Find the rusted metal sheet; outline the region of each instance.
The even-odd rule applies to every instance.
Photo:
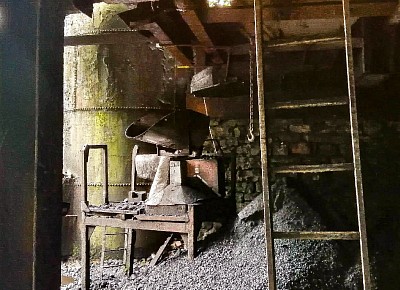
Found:
[[[225,185],[224,183],[225,179],[223,165],[221,161],[216,159],[193,159],[186,161],[187,165],[187,176],[191,177],[195,177],[197,176],[203,180],[210,188],[212,188],[214,192],[220,195],[224,195],[225,191]]]
[[[187,210],[188,206],[186,205],[162,205],[164,206],[156,205],[147,205],[146,208],[146,215],[153,216],[153,215],[157,217],[158,216],[184,216],[187,214]]]
[[[190,90],[191,88],[191,94],[197,97],[216,97],[220,98],[227,97],[229,98],[237,96],[243,96],[248,94],[248,87],[244,81],[241,81],[236,78],[227,78],[228,71],[226,70],[229,68],[218,69],[215,67],[208,67],[193,76],[191,83]]]
[[[222,118],[226,119],[233,118],[248,118],[249,106],[249,101],[248,96],[243,97],[239,96],[240,97],[226,98],[207,98],[206,100],[208,115],[213,118]],[[187,108],[204,114],[206,113],[205,110],[204,101],[202,98],[198,98],[191,95],[187,95],[186,100]]]
[[[126,137],[170,149],[179,150],[187,149],[194,150],[199,150],[202,146],[204,141],[207,136],[208,132],[209,117],[191,110],[180,110],[164,114],[161,112],[156,112],[148,114],[134,122],[126,129],[125,133]]]

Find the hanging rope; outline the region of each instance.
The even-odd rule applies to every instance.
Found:
[[[253,142],[255,140],[254,131],[254,94],[253,73],[254,62],[253,55],[253,48],[254,44],[253,40],[250,36],[249,39],[250,44],[249,53],[249,76],[250,82],[249,103],[249,126],[248,131],[247,138],[249,142]]]

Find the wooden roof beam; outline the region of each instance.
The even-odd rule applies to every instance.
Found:
[[[263,17],[265,21],[284,20],[326,19],[343,18],[342,5],[340,2],[325,1],[327,2],[308,3],[289,6],[283,6],[279,7],[271,5],[263,8]],[[243,7],[241,8],[211,8],[206,10],[202,21],[205,23],[218,23],[231,22],[242,23],[246,27],[253,26],[254,21],[253,8],[249,7]],[[350,5],[352,17],[366,17],[391,16],[396,10],[398,5],[398,1],[389,1],[385,2],[373,2],[351,3]],[[247,28],[246,30],[252,30]]]
[[[224,62],[214,47],[214,43],[213,42],[206,31],[195,10],[181,10],[180,13],[182,17],[198,40],[201,45],[204,45],[204,49],[206,53],[213,54],[213,61],[220,64]]]
[[[173,43],[166,33],[165,33],[157,23],[152,23],[141,26],[141,30],[146,30],[150,31],[159,42],[161,46],[165,46],[165,47],[176,59],[181,65],[187,66],[191,66],[193,65],[192,61],[188,59],[184,53],[176,46],[173,45]]]

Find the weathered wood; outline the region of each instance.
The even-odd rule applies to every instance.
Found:
[[[117,218],[113,218],[97,217],[93,216],[91,217],[86,217],[85,222],[86,226],[101,226],[112,227],[127,228],[139,230],[161,231],[168,232],[185,233],[188,231],[186,223],[182,222],[172,222],[150,221],[142,221],[129,219],[125,220],[115,219]]]
[[[269,106],[270,109],[297,109],[304,108],[323,107],[334,106],[347,105],[348,101],[346,97],[343,97],[339,98],[334,98],[314,99],[300,100],[296,100],[281,102],[276,102]]]
[[[164,251],[172,238],[173,234],[171,234],[160,247],[156,253],[149,266],[152,267],[154,267],[156,265]]]
[[[125,265],[128,276],[132,275],[133,271],[134,255],[134,247],[136,240],[136,231],[133,229],[126,229],[127,235],[125,241],[126,252],[125,253]]]
[[[73,46],[92,45],[115,44],[134,44],[136,45],[145,43],[146,42],[139,38],[137,32],[129,31],[122,31],[118,32],[106,33],[97,34],[93,34],[73,36],[64,36],[64,46]]]
[[[196,246],[196,240],[197,236],[195,236],[195,206],[191,205],[189,205],[188,211],[189,217],[189,221],[187,224],[187,243],[188,257],[191,261],[195,258]]]
[[[363,191],[363,187],[361,167],[361,161],[359,139],[359,131],[357,114],[356,95],[353,54],[350,15],[350,10],[351,8],[349,0],[342,0],[343,7],[343,19],[346,49],[346,58],[347,78],[349,98],[349,107],[351,131],[354,179],[356,198],[358,223],[360,235],[359,241],[360,245],[361,262],[363,277],[363,286],[364,290],[368,290],[371,289],[371,281],[369,257],[367,242],[367,234],[365,214]]]
[[[345,232],[333,232],[335,231],[327,232],[319,232],[299,231],[294,232],[273,232],[272,234],[274,239],[287,239],[310,240],[358,240],[360,236],[358,232],[353,231]]]
[[[173,43],[169,37],[161,28],[157,23],[151,23],[145,25],[141,27],[141,29],[150,31],[154,36],[156,38],[157,38],[160,43],[160,45],[165,45],[167,50],[172,54],[181,65],[185,65],[190,66],[192,65],[192,61],[187,58],[185,54],[179,49],[179,47],[173,45]]]
[[[345,42],[344,38],[336,37],[333,38],[317,39],[297,41],[287,42],[281,43],[269,44],[266,48],[266,52],[283,52],[302,51],[309,50],[307,51],[316,50],[322,50],[341,49],[345,49]],[[353,48],[364,48],[364,42],[362,38],[353,38]]]
[[[307,165],[295,165],[281,166],[273,168],[272,167],[272,172],[281,174],[284,173],[313,173],[332,172],[345,171],[349,171],[353,170],[353,164],[351,163],[341,163],[337,164],[329,164]]]
[[[191,30],[198,40],[200,44],[204,45],[205,47],[204,48],[205,52],[214,54],[214,62],[219,63],[223,63],[223,61],[218,53],[214,47],[214,43],[213,42],[206,31],[195,10],[185,10],[185,11],[181,11],[180,13],[183,19],[188,25]]]
[[[274,241],[272,237],[273,222],[271,209],[270,208],[270,194],[269,173],[268,168],[269,164],[268,155],[267,117],[266,113],[265,98],[264,73],[263,54],[263,21],[264,13],[261,0],[254,0],[254,27],[256,55],[257,88],[258,103],[260,140],[261,174],[262,189],[264,208],[264,228],[266,261],[268,282],[268,289],[273,290],[277,289],[276,282],[275,256],[274,251]]]
[[[314,19],[322,19],[343,18],[342,5],[337,2],[326,1],[312,5],[308,3],[301,5],[281,7],[277,7],[269,6],[262,9],[263,15],[263,19],[267,21],[278,20],[291,20]],[[203,23],[215,23],[230,22],[243,23],[246,25],[253,24],[253,10],[249,7],[243,8],[218,8],[208,9],[202,19]],[[375,2],[355,3],[349,4],[352,12],[352,17],[365,17],[388,16],[392,15],[397,9],[397,1],[388,1],[386,2]]]
[[[180,222],[185,222],[189,221],[189,219],[187,215],[181,216],[172,216],[154,215],[150,215],[140,214],[142,215],[137,215],[134,217],[138,220],[149,221],[161,221]]]
[[[91,227],[86,226],[85,223],[86,218],[84,213],[82,211],[81,239],[81,266],[82,264],[81,273],[81,286],[83,290],[89,290],[90,288],[90,238],[89,231]]]

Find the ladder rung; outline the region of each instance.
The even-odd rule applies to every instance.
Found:
[[[281,166],[273,168],[272,169],[274,173],[315,173],[328,172],[345,171],[349,171],[353,170],[353,164],[351,163],[339,163],[337,164],[329,164],[307,165],[295,165]]]
[[[329,231],[321,232],[315,232],[299,231],[297,232],[273,232],[272,235],[274,239],[289,239],[312,240],[359,240],[360,237],[359,232],[348,231],[342,232],[327,232]]]
[[[279,43],[271,44],[266,47],[266,51],[271,52],[289,52],[293,51],[316,50],[322,50],[341,49],[345,48],[344,38],[326,38],[324,39],[314,39],[298,41]],[[352,44],[353,48],[364,48],[364,42],[362,38],[352,38]]]
[[[102,268],[110,268],[117,267],[126,266],[123,264],[117,264],[115,265],[103,265]]]
[[[106,233],[105,236],[114,236],[123,235],[127,235],[127,233],[123,232],[119,232],[121,233]]]
[[[126,251],[126,249],[124,248],[117,248],[115,249],[107,249],[103,251],[106,252],[113,252],[122,251]]]
[[[337,97],[335,98],[314,99],[298,100],[287,101],[277,102],[273,103],[270,107],[270,109],[296,109],[305,108],[321,107],[336,106],[345,105],[349,104],[347,98],[343,97]]]

